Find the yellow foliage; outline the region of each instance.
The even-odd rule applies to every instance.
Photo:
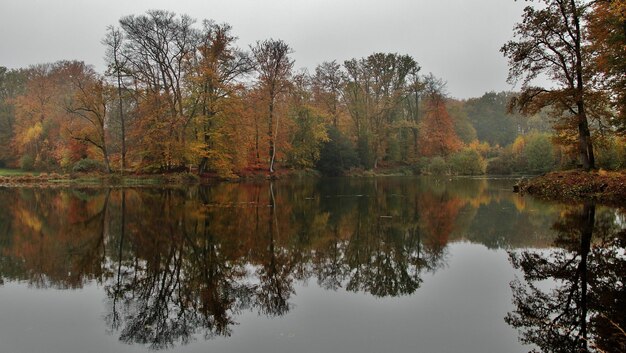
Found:
[[[468,144],[468,148],[469,148],[478,152],[482,155],[484,156],[488,153],[491,148],[488,142],[484,141],[485,142],[480,142],[478,139],[474,140]]]
[[[43,128],[41,123],[37,122],[36,124],[28,128],[24,134],[24,135],[22,139],[23,144],[28,144],[39,139],[41,136],[43,132]]]
[[[513,153],[517,154],[515,155],[520,155],[523,153],[526,143],[524,136],[519,135],[515,140],[512,146]]]

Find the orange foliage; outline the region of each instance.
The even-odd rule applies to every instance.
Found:
[[[428,104],[427,112],[422,122],[420,132],[420,149],[422,154],[427,157],[442,156],[446,156],[461,149],[462,145],[461,141],[455,132],[452,120],[446,109],[443,99],[439,97],[431,99]]]

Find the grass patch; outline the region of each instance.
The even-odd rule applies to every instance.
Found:
[[[25,171],[18,169],[12,169],[0,168],[0,176],[22,176],[31,175],[35,176],[40,174],[36,172],[31,172]]]

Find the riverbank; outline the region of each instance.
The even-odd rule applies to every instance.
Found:
[[[587,172],[574,170],[574,171],[552,172],[529,179],[522,179],[518,184],[519,192],[529,194],[543,199],[567,202],[579,202],[590,200],[606,205],[622,207],[626,207],[626,172],[615,172],[597,171]]]
[[[176,172],[157,174],[141,174],[131,173],[122,175],[115,173],[110,174],[96,173],[72,173],[68,174],[48,173],[31,173],[18,170],[0,169],[0,187],[45,187],[86,186],[127,187],[156,186],[179,186],[203,184],[211,184],[217,182],[233,182],[245,180],[249,181],[260,180],[271,180],[287,178],[319,177],[319,172],[312,170],[300,170],[280,169],[271,175],[265,170],[247,170],[240,175],[234,175],[228,178],[222,177],[215,174],[206,174],[200,175],[184,172]]]

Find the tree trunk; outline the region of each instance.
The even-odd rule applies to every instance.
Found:
[[[584,90],[581,43],[582,37],[580,26],[580,19],[577,6],[574,0],[570,0],[570,4],[573,12],[572,17],[575,27],[575,42],[576,64],[576,100],[578,115],[579,152],[583,169],[588,171],[595,168],[595,162],[592,143],[586,114],[584,100]]]
[[[274,174],[274,167],[273,169],[274,164],[275,154],[275,146],[273,128],[273,122],[274,100],[274,94],[273,90],[270,90],[269,116],[268,125],[269,149],[269,156],[270,160],[269,167],[269,172]]]
[[[118,104],[121,129],[121,173],[123,174],[125,170],[126,166],[126,152],[125,129],[125,121],[123,111],[122,89],[121,74],[118,67],[117,69],[118,97]],[[115,59],[116,63],[116,66],[118,66],[117,60],[117,56]]]

